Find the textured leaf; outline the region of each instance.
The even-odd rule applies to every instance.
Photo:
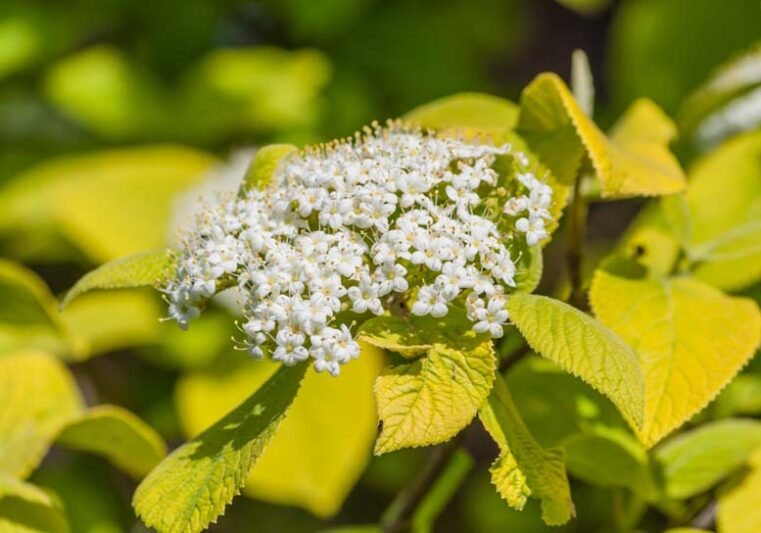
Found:
[[[73,380],[66,368],[55,358],[44,353],[30,352],[0,356],[0,472],[22,478],[27,476],[37,466],[62,427],[78,416],[82,410],[82,402]]]
[[[338,379],[309,370],[304,379],[300,392],[271,442],[249,474],[244,494],[274,503],[301,506],[320,516],[326,517],[335,514],[356,482],[370,456],[376,432],[375,404],[372,395],[372,383],[382,367],[383,357],[379,350],[363,345],[360,357],[343,367]],[[277,365],[247,360],[243,365],[228,372],[195,372],[182,377],[176,390],[176,400],[179,416],[186,433],[194,435],[216,420],[265,381]],[[309,453],[304,453],[305,440],[309,442]]]
[[[99,289],[115,289],[154,286],[167,279],[171,275],[175,260],[174,253],[168,250],[159,250],[130,256],[112,261],[101,266],[83,276],[69,291],[64,298],[62,305],[65,306],[86,292]]]
[[[686,182],[682,171],[676,159],[666,147],[676,131],[672,122],[651,101],[641,100],[634,103],[614,128],[609,140],[582,111],[563,81],[554,74],[540,74],[523,92],[521,99],[521,112],[518,131],[562,183],[571,184],[578,173],[586,156],[590,160],[601,183],[603,197],[613,198],[670,194],[684,189]]]
[[[687,242],[688,256],[696,264],[694,276],[724,290],[736,290],[746,287],[761,278],[761,131],[733,138],[718,149],[697,162],[690,173],[690,183],[686,198],[689,215]]]
[[[470,422],[489,393],[495,376],[496,359],[491,338],[469,331],[444,343],[435,343],[425,357],[410,363],[388,368],[377,378],[375,385],[375,395],[381,427],[375,446],[375,453],[380,454],[406,447],[424,446],[445,441],[454,436]],[[454,333],[437,327],[439,333],[450,335]]]
[[[512,130],[517,123],[519,109],[517,105],[507,100],[487,94],[477,93],[460,93],[429,102],[412,110],[405,115],[405,120],[423,127],[438,130],[459,129],[471,134],[501,134]]]
[[[757,533],[761,528],[761,507],[758,503],[761,492],[761,447],[755,451],[749,463],[750,471],[738,485],[719,497],[717,517],[718,529],[721,533]]]
[[[641,427],[643,418],[644,380],[635,355],[629,347],[612,332],[591,317],[568,305],[548,297],[524,294],[515,294],[507,301],[511,319],[532,348],[538,353],[554,362],[567,371],[579,377],[609,398],[633,427]]]
[[[716,483],[741,467],[748,461],[755,449],[761,447],[761,422],[749,419],[728,419],[707,424],[679,435],[665,442],[655,450],[654,458],[660,464],[666,496],[677,499],[685,499],[710,489]]]
[[[63,512],[51,496],[36,486],[0,473],[0,530],[4,533],[69,533],[69,527]]]
[[[101,454],[116,466],[138,479],[146,475],[166,454],[166,446],[160,436],[149,426],[129,411],[116,406],[103,405],[91,408],[75,421],[68,424],[58,436],[55,442],[69,448]]]
[[[0,234],[30,235],[37,240],[42,234],[60,236],[74,245],[97,263],[166,246],[166,230],[171,216],[172,201],[177,193],[195,184],[216,161],[206,152],[172,146],[150,146],[105,151],[84,155],[67,156],[47,161],[17,176],[0,190]]]
[[[541,247],[535,246],[528,249],[528,253],[522,255],[516,263],[516,273],[515,280],[516,284],[515,291],[520,292],[531,293],[535,291],[541,280],[543,272],[543,256]]]
[[[256,152],[252,161],[246,172],[243,182],[243,189],[261,189],[267,186],[281,161],[287,156],[297,150],[296,146],[289,144],[271,144],[263,147]]]
[[[134,493],[133,506],[145,524],[161,533],[197,533],[204,529],[223,513],[225,508],[240,491],[251,468],[269,443],[297,393],[306,369],[306,363],[291,367],[282,367],[259,389],[231,412],[208,429],[173,452],[146,477]]]
[[[628,487],[641,497],[647,497],[655,491],[654,482],[651,477],[647,453],[631,434],[622,430],[597,427],[588,432],[575,435],[565,440],[563,444],[566,454],[566,462],[568,470],[572,475],[588,483],[606,487]]]
[[[595,274],[590,292],[590,300],[596,316],[632,346],[637,354],[645,376],[645,423],[638,432],[642,442],[649,447],[681,425],[710,402],[749,359],[761,340],[761,315],[755,303],[746,299],[729,297],[701,282],[685,278],[666,280],[628,280],[600,271]]]
[[[531,495],[542,500],[542,518],[548,525],[560,525],[566,523],[575,513],[565,469],[564,450],[557,448],[545,449],[541,447],[527,429],[502,378],[497,378],[487,402],[483,404],[479,412],[480,419],[500,449],[500,454],[491,468],[492,480],[501,496],[512,506],[518,509],[522,509],[527,496]]]

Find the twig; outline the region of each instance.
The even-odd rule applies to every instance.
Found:
[[[690,523],[689,526],[697,529],[711,529],[714,525],[716,521],[717,503],[715,499],[713,499],[696,515]]]
[[[501,360],[499,366],[499,373],[503,374],[510,369],[522,359],[531,352],[531,348],[527,344],[523,344],[520,348],[516,349],[513,353]]]
[[[418,477],[407,487],[399,493],[384,513],[381,519],[381,526],[384,533],[394,533],[406,530],[416,509],[440,475],[445,469],[454,454],[459,447],[462,435],[466,432],[462,431],[458,436],[447,442],[434,448],[431,453],[428,461]]]
[[[566,256],[568,276],[571,286],[571,292],[568,303],[584,310],[587,306],[586,298],[582,286],[582,253],[585,237],[585,230],[588,206],[581,190],[582,177],[580,174],[575,181],[572,200],[569,210],[568,247]]]

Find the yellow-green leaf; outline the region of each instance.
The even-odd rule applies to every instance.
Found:
[[[155,431],[132,413],[118,406],[104,405],[90,408],[81,417],[67,425],[57,437],[56,442],[70,448],[99,454],[105,457],[116,466],[139,480],[146,475],[166,454],[166,445]]]
[[[32,234],[34,239],[50,234],[61,236],[76,246],[97,263],[165,246],[167,239],[166,231],[171,215],[173,199],[177,193],[195,184],[216,161],[211,155],[201,151],[170,145],[107,150],[85,155],[75,155],[49,160],[13,178],[0,192],[0,234]]]
[[[86,274],[68,291],[61,305],[65,306],[86,292],[99,289],[116,289],[154,286],[170,277],[175,263],[175,254],[169,250],[161,250],[150,252],[142,253],[115,260],[105,264]]]
[[[410,363],[388,368],[377,378],[375,385],[375,395],[381,427],[375,446],[375,453],[380,454],[403,448],[429,445],[445,441],[454,436],[470,422],[491,390],[496,370],[496,359],[491,338],[469,331],[451,342],[434,344],[425,357]]]
[[[491,468],[492,480],[501,496],[513,507],[521,510],[528,495],[540,498],[542,503],[542,518],[548,525],[560,525],[566,523],[575,513],[565,469],[564,451],[559,448],[544,449],[538,444],[525,425],[503,380],[498,376],[487,402],[480,407],[479,416],[486,429],[499,447],[500,454]]]
[[[0,473],[0,530],[4,533],[66,533],[70,531],[63,511],[53,497],[36,486],[4,474]]]
[[[61,318],[78,345],[82,345],[82,352],[75,354],[75,358],[82,359],[123,348],[157,343],[167,328],[172,328],[172,324],[161,324],[160,320],[166,311],[160,304],[160,299],[154,294],[133,290],[94,291],[77,298],[61,313]]]
[[[383,316],[369,319],[360,326],[358,334],[359,339],[375,347],[399,353],[404,356],[413,357],[427,352],[433,346],[420,337],[422,333],[410,320],[392,316]]]
[[[708,490],[719,481],[740,468],[748,461],[755,449],[761,447],[761,422],[750,419],[728,419],[707,424],[669,439],[655,450],[654,457],[660,466],[666,496],[677,499],[684,499]]]
[[[758,448],[749,462],[750,471],[739,484],[719,497],[717,517],[718,531],[722,533],[757,533],[761,528],[761,508],[758,504],[761,491],[761,448]]]
[[[263,147],[257,151],[246,172],[242,186],[243,189],[261,189],[267,186],[283,158],[297,150],[296,146],[289,144],[271,144]]]
[[[31,271],[19,264],[0,259],[0,334],[0,353],[32,348],[49,350],[58,353],[79,349],[59,315],[56,301],[44,281]]]
[[[521,99],[521,112],[518,130],[544,162],[563,183],[571,184],[578,174],[585,157],[589,159],[602,186],[602,197],[613,198],[670,194],[683,190],[686,184],[684,175],[676,159],[666,147],[677,130],[670,119],[652,102],[645,100],[635,102],[612,130],[610,138],[606,138],[592,120],[585,115],[562,80],[554,74],[540,74],[523,92]]]
[[[432,101],[416,108],[406,114],[404,118],[411,123],[435,130],[458,130],[465,131],[467,135],[487,134],[500,135],[512,130],[517,123],[519,109],[517,105],[510,101],[491,95],[479,93],[460,93]]]
[[[588,58],[585,52],[580,49],[575,49],[572,54],[571,85],[574,98],[585,115],[589,117],[593,117],[595,91],[593,78]]]
[[[342,367],[339,379],[309,369],[305,377],[300,392],[276,434],[248,476],[244,491],[247,495],[278,504],[302,506],[318,516],[328,517],[337,512],[370,458],[376,427],[375,407],[371,386],[382,366],[383,357],[379,350],[363,344],[360,358]],[[247,361],[242,365],[227,372],[198,372],[185,375],[179,382],[176,391],[176,400],[179,416],[186,433],[194,436],[262,384],[277,366],[264,362]],[[305,442],[308,442],[309,453],[305,453]]]
[[[641,427],[643,419],[644,379],[634,353],[618,336],[593,318],[562,302],[547,297],[527,294],[513,294],[507,302],[511,319],[531,347],[539,354],[551,360],[567,371],[579,377],[609,398],[633,427]]]
[[[747,299],[729,297],[707,285],[689,278],[632,280],[617,277],[599,270],[594,277],[590,292],[591,303],[596,317],[632,346],[638,357],[645,376],[645,411],[644,424],[638,432],[641,440],[648,448],[680,426],[711,401],[751,357],[761,341],[761,315],[755,303]]]
[[[734,137],[716,150],[698,161],[690,171],[690,183],[686,196],[689,218],[687,240],[687,254],[695,265],[694,276],[724,290],[736,290],[746,287],[761,278],[761,131]]]
[[[132,505],[145,524],[161,533],[198,533],[216,520],[243,486],[250,470],[269,443],[297,393],[306,369],[306,363],[291,367],[282,367],[260,388],[240,405],[205,431],[176,450],[165,459],[144,479],[135,492]]]
[[[52,356],[37,351],[0,356],[0,472],[24,478],[37,466],[62,427],[80,415],[82,408],[82,402],[73,380],[65,366]]]

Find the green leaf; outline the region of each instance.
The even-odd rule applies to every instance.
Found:
[[[65,366],[52,356],[37,351],[0,356],[0,433],[0,473],[25,478],[39,463],[58,433],[65,425],[79,416],[82,410],[82,402],[73,380]]]
[[[69,527],[63,512],[51,496],[36,486],[0,473],[0,530],[4,533],[69,533]]]
[[[761,422],[749,419],[728,419],[707,424],[679,435],[665,442],[655,450],[654,457],[662,469],[662,475],[666,496],[677,499],[685,499],[708,490],[722,479],[740,468],[748,461],[755,449],[761,447]]]
[[[67,425],[57,437],[56,442],[69,448],[96,453],[102,455],[119,468],[138,479],[146,475],[166,454],[166,446],[160,436],[149,426],[129,411],[116,406],[103,405],[90,408],[81,417]]]
[[[379,350],[363,344],[360,357],[342,368],[339,380],[308,369],[298,395],[272,440],[249,474],[244,491],[247,496],[282,505],[298,505],[321,517],[332,516],[338,511],[369,460],[376,431],[375,406],[371,387],[385,360]],[[176,404],[181,423],[186,433],[192,437],[217,420],[264,382],[276,368],[276,364],[247,360],[228,371],[213,371],[189,373],[180,378],[175,392]],[[309,453],[304,453],[305,438],[310,439]]]
[[[523,92],[521,98],[521,112],[518,131],[563,184],[572,184],[587,157],[590,161],[601,184],[603,197],[614,198],[670,194],[685,189],[686,181],[676,158],[666,148],[676,131],[675,126],[656,105],[645,99],[634,103],[616,125],[608,139],[583,112],[562,80],[554,74],[540,74]]]
[[[638,431],[639,439],[649,448],[679,426],[709,403],[751,357],[761,341],[761,315],[755,303],[747,299],[729,297],[701,282],[687,278],[631,280],[617,277],[602,271],[596,271],[590,290],[590,299],[595,315],[634,348],[645,376],[645,410],[644,423]]]
[[[686,198],[688,213],[686,244],[688,257],[695,264],[694,276],[724,290],[740,290],[761,278],[761,131],[735,137],[710,154],[696,162],[690,174],[690,183]]]
[[[593,79],[587,55],[583,50],[578,49],[573,51],[572,56],[571,85],[574,98],[585,115],[589,117],[593,117],[594,109],[594,100],[595,92]]]
[[[642,427],[643,417],[644,379],[635,355],[623,341],[598,321],[576,309],[557,300],[542,296],[515,293],[508,301],[508,308],[512,321],[533,349],[538,353],[554,362],[567,371],[579,377],[609,398],[633,427]]]
[[[168,250],[155,251],[143,253],[112,261],[101,266],[83,276],[69,291],[62,302],[62,307],[67,305],[86,292],[99,289],[116,289],[155,286],[168,279],[173,273],[176,258],[173,251]]]
[[[548,525],[560,525],[566,523],[575,513],[565,469],[564,452],[558,448],[545,449],[541,447],[527,429],[502,378],[497,378],[487,402],[482,405],[479,412],[481,421],[500,449],[500,454],[491,467],[492,480],[501,496],[513,507],[521,510],[529,494],[542,500],[542,518]]]
[[[518,119],[519,109],[517,105],[508,100],[482,93],[460,93],[432,101],[416,108],[404,115],[405,120],[423,127],[441,131],[454,129],[464,131],[466,135],[476,135],[487,134],[498,135],[503,134],[514,129]]]
[[[720,495],[718,502],[717,522],[719,532],[724,533],[757,533],[761,528],[761,508],[758,504],[758,497],[761,492],[761,447],[754,452],[748,463],[750,471],[741,482],[726,492]]]
[[[290,154],[298,150],[296,146],[289,144],[273,144],[262,147],[257,151],[246,172],[243,182],[242,190],[259,189],[264,189],[270,182],[272,177],[282,160]]]
[[[56,236],[72,244],[97,263],[166,246],[168,239],[167,230],[172,214],[173,200],[178,193],[196,184],[216,161],[211,155],[201,151],[170,145],[158,145],[135,148],[123,148],[82,155],[72,155],[48,160],[15,177],[4,187],[0,188],[0,235],[38,239],[42,237]],[[38,252],[44,260],[47,249],[43,249]]]
[[[440,336],[424,357],[411,363],[390,367],[379,376],[375,384],[375,396],[381,427],[375,446],[375,453],[380,454],[403,448],[429,445],[449,440],[469,423],[491,390],[496,370],[496,360],[491,339],[484,335],[479,335],[471,330],[458,335],[457,328],[447,329],[448,324],[462,326],[465,320],[454,318],[456,313],[451,313],[437,325],[426,331],[436,331]]]
[[[231,412],[208,429],[173,452],[146,477],[134,493],[133,506],[145,524],[161,533],[198,533],[213,523],[244,485],[247,475],[270,441],[297,393],[307,367],[304,363],[293,367],[282,367],[259,389]]]
[[[565,440],[563,444],[566,454],[566,464],[569,472],[574,476],[588,483],[606,487],[626,487],[631,489],[641,497],[646,498],[654,493],[655,485],[650,473],[647,453],[639,442],[629,433],[617,428],[596,427],[587,432],[574,435]]]

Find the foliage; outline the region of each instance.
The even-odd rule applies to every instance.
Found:
[[[485,81],[492,50],[522,42],[522,1],[456,0],[442,4],[333,0],[318,8],[303,0],[218,6],[199,1],[159,0],[154,12],[136,5],[75,0],[78,10],[12,0],[0,12],[0,129],[11,150],[0,149],[0,524],[0,531],[127,531],[147,526],[160,533],[263,530],[310,531],[699,531],[714,526],[718,533],[761,531],[757,502],[761,493],[761,133],[753,105],[759,101],[757,9],[735,0],[715,11],[702,1],[559,1],[546,9],[591,21],[612,10],[612,85],[593,79],[600,57],[574,52],[569,86],[555,73],[541,73],[520,90],[514,81]],[[380,314],[342,307],[335,316],[362,348],[336,379],[294,360],[280,365],[267,350],[247,356],[244,299],[228,274],[197,304],[207,313],[185,333],[162,321],[167,312],[160,296],[177,273],[178,227],[187,222],[187,198],[201,196],[200,216],[212,217],[217,188],[235,202],[268,188],[306,144],[345,134],[373,117],[399,116],[441,140],[511,146],[490,163],[500,183],[492,196],[477,188],[483,210],[501,221],[510,187],[534,173],[552,194],[541,239],[507,241],[516,269],[495,322],[503,338],[475,328],[474,309],[449,301],[446,316],[417,316],[412,305],[430,279],[411,279],[409,287],[384,296]],[[240,166],[221,162],[230,148],[253,145]],[[145,32],[133,43],[122,43],[127,20]],[[25,132],[9,129],[26,112]],[[336,149],[331,143],[306,148],[314,153]],[[235,276],[246,278],[256,270],[236,267]],[[82,6],[104,24],[95,28]],[[316,213],[306,224],[320,228]]]

